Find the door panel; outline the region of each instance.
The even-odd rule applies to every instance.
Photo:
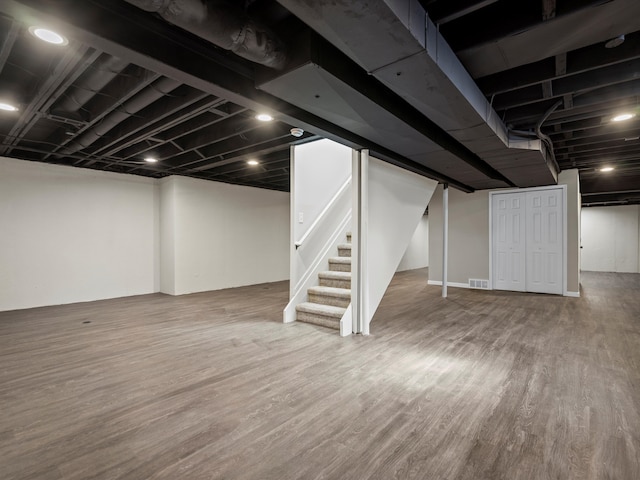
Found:
[[[526,262],[525,249],[525,217],[526,199],[524,193],[497,194],[492,197],[492,226],[493,250],[492,254],[494,263],[493,268],[494,273],[493,288],[503,290],[524,291],[526,286],[525,267]]]
[[[526,192],[527,217],[526,228],[527,242],[526,269],[526,290],[532,292],[558,294],[563,294],[563,284],[562,280],[563,264],[562,193],[562,189],[553,189],[530,192]]]

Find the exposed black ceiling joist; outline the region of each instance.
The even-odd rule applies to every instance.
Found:
[[[626,36],[625,42],[617,48],[607,49],[600,43],[566,53],[566,69],[563,74],[558,74],[553,57],[517,67],[477,79],[478,85],[487,96],[498,94],[553,80],[563,76],[577,74],[640,58],[640,31]]]
[[[574,100],[582,92],[590,91],[614,85],[618,85],[637,80],[639,76],[640,66],[640,59],[635,59],[627,62],[613,65],[599,69],[560,78],[550,81],[552,86],[552,97],[560,97],[570,93],[574,94]],[[505,110],[545,100],[544,89],[538,84],[496,95],[493,102],[495,110]]]

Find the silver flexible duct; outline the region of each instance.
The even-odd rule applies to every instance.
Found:
[[[58,153],[65,155],[71,154],[88,147],[101,138],[120,123],[169,93],[181,84],[177,81],[165,77],[160,79],[150,86],[127,101],[118,108],[103,118],[101,122],[76,138]]]
[[[248,60],[276,69],[281,69],[285,66],[287,59],[283,42],[270,30],[254,21],[239,10],[226,3],[214,2],[208,2],[204,0],[124,0],[140,9],[160,15],[164,20],[200,37],[224,49],[231,51]]]
[[[83,106],[122,71],[128,64],[128,62],[113,56],[108,56],[92,66],[89,74],[85,76],[83,80],[75,85],[66,95],[64,99],[61,100],[54,106],[53,111],[57,113],[65,114],[77,112]]]

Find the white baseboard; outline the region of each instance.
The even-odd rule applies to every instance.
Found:
[[[449,282],[446,284],[450,287],[465,288],[469,289],[470,288],[467,283]],[[575,297],[580,298],[580,292],[566,291],[563,296],[571,297]],[[442,281],[432,280],[428,280],[428,285],[442,286]]]
[[[447,282],[447,286],[449,287],[466,288],[468,289],[469,287],[468,283]],[[428,285],[442,286],[442,281],[430,280],[428,280]]]

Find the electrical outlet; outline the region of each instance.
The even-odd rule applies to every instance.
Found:
[[[302,224],[304,220],[303,219],[304,217],[303,212],[299,212],[298,221],[301,225]]]

